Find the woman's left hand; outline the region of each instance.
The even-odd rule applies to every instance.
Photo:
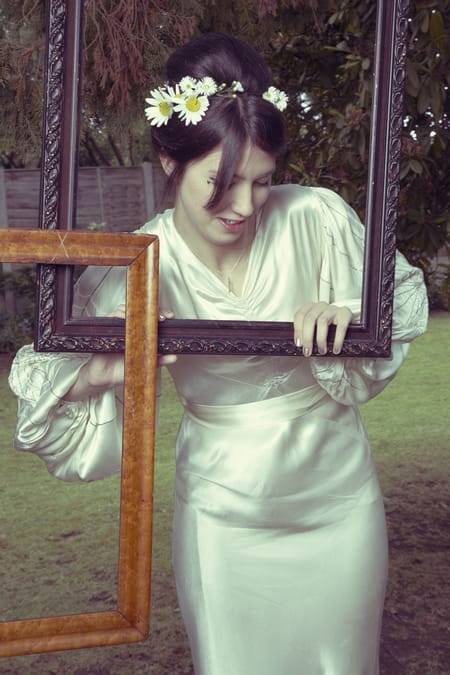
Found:
[[[319,353],[323,355],[327,353],[327,340],[328,330],[330,325],[336,325],[336,330],[333,345],[333,354],[338,354],[341,352],[347,329],[352,319],[353,315],[349,308],[345,307],[341,307],[323,302],[319,302],[315,303],[311,302],[306,304],[297,311],[294,317],[294,337],[296,346],[302,347],[304,356],[311,356],[315,336]]]

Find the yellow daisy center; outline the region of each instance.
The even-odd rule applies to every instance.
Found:
[[[162,116],[167,117],[169,117],[171,109],[171,107],[169,103],[165,101],[161,101],[159,104],[159,110]]]
[[[198,98],[194,97],[191,97],[187,99],[186,103],[186,107],[189,112],[194,113],[199,111],[201,107],[201,103]]]

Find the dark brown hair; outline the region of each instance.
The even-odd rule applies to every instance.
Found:
[[[177,49],[169,58],[165,70],[166,81],[173,86],[187,75],[197,79],[212,77],[217,84],[231,85],[234,80],[240,82],[245,90],[234,97],[210,96],[210,104],[205,116],[197,125],[186,126],[175,114],[166,125],[152,128],[152,139],[156,152],[172,159],[177,165],[169,179],[172,185],[180,180],[188,163],[205,155],[222,143],[223,147],[222,160],[215,183],[215,189],[207,207],[211,208],[218,204],[231,183],[246,143],[249,141],[264,151],[274,156],[280,155],[284,147],[285,127],[283,115],[273,104],[262,98],[262,94],[273,84],[271,73],[263,58],[249,45],[229,35],[218,33],[208,33]]]

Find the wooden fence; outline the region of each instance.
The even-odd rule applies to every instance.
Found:
[[[136,229],[170,205],[165,195],[165,178],[161,167],[148,163],[135,167],[83,167],[79,168],[76,204],[76,229],[86,229],[92,224],[105,224],[109,231],[130,231]],[[0,227],[38,228],[39,190],[40,171],[35,169],[0,169]]]
[[[76,229],[87,229],[91,227],[117,232],[135,230],[148,221],[155,215],[171,205],[165,191],[165,176],[160,166],[144,162],[141,166],[131,167],[81,167],[78,172],[76,204]],[[0,166],[0,227],[31,229],[39,227],[39,205],[40,171],[36,169],[4,169]],[[0,311],[5,310],[12,314],[20,309],[20,301],[9,292],[0,293]],[[2,263],[0,251],[0,271],[7,273],[16,268],[10,263]]]

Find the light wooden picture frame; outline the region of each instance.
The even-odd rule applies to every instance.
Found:
[[[0,657],[141,641],[146,638],[149,629],[153,495],[153,470],[156,398],[158,296],[158,241],[154,236],[146,235],[2,229],[0,233],[0,257],[2,262],[50,264],[55,267],[62,265],[90,265],[123,266],[127,268],[127,298],[124,345],[125,352],[124,418],[122,463],[117,606],[116,610],[4,622],[0,623]]]

